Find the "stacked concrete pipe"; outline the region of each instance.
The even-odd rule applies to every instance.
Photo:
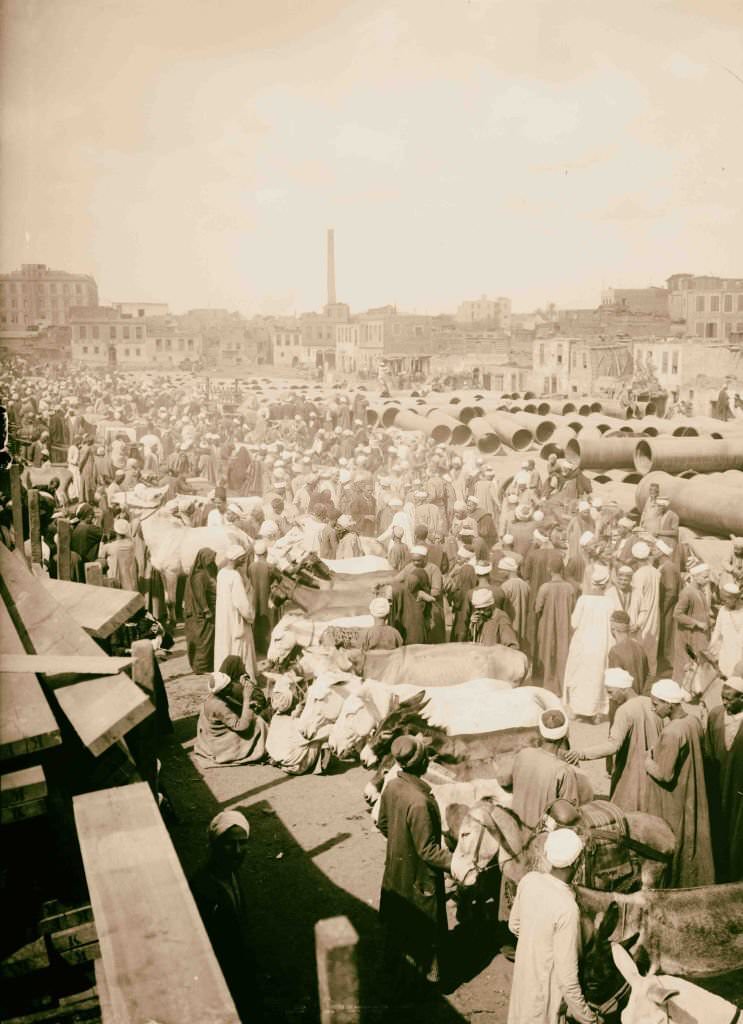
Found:
[[[477,444],[478,450],[485,454],[494,454],[498,452],[501,447],[501,440],[486,418],[474,416],[467,424]]]
[[[651,484],[657,483],[661,494],[669,498],[671,508],[678,514],[682,525],[702,533],[710,533],[728,538],[732,534],[739,536],[743,534],[743,503],[739,486],[731,486],[723,479],[702,475],[689,479],[671,476],[663,472],[649,472],[636,487],[635,504],[640,510],[644,508]]]
[[[472,432],[469,426],[465,425],[460,421],[447,413],[440,408],[429,408],[426,413],[426,419],[444,426],[449,430],[450,434],[448,443],[458,446],[463,446],[468,444],[472,437]]]
[[[482,418],[492,432],[496,435],[503,444],[516,451],[523,451],[531,445],[534,439],[532,431],[519,422],[514,416],[503,413],[492,413]]]
[[[638,442],[634,437],[617,437],[609,438],[604,436],[597,440],[582,432],[580,436],[568,441],[565,455],[574,465],[578,465],[583,470],[604,470],[623,469],[630,470],[635,467],[635,454]]]
[[[658,438],[645,438],[637,442],[634,458],[635,467],[639,473],[647,474],[656,470],[671,473],[679,473],[689,470],[694,470],[699,473],[708,473],[733,469],[743,469],[743,434],[739,437],[731,437],[724,440],[720,439],[666,437]]]

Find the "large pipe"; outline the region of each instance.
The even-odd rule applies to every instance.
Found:
[[[673,473],[679,473],[691,469],[701,473],[731,469],[743,469],[743,437],[721,440],[698,438],[645,438],[637,443],[634,459],[635,469],[644,474],[657,470]]]
[[[631,418],[632,414],[631,408],[614,401],[601,399],[591,403],[592,411],[599,412],[607,416],[615,417],[624,420]]]
[[[661,472],[650,472],[636,487],[635,504],[641,511],[645,504],[651,483],[659,484],[661,494],[669,498],[670,506],[679,516],[681,524],[698,532],[715,534],[728,538],[730,534],[743,535],[743,505],[740,488],[717,481],[711,481],[708,475],[700,475],[688,480]]]
[[[564,416],[576,412],[576,402],[568,401],[557,399],[540,401],[537,412],[541,415],[559,415]]]
[[[468,444],[472,436],[472,432],[469,426],[462,423],[458,420],[439,409],[429,409],[426,415],[427,420],[446,426],[450,432],[450,439],[449,443],[459,446]]]
[[[501,442],[514,450],[521,451],[527,448],[533,441],[533,432],[519,423],[514,416],[503,413],[492,413],[484,418],[486,423],[497,436]]]
[[[387,405],[382,412],[381,422],[384,427],[390,427],[394,424],[396,417],[401,410],[399,405]]]
[[[540,445],[548,441],[552,436],[556,429],[556,423],[550,419],[526,412],[512,414],[515,421],[521,424],[531,431],[535,439]]]
[[[421,431],[432,438],[438,443],[448,443],[451,436],[451,429],[446,425],[414,412],[407,410],[399,410],[394,419],[394,426],[399,429],[413,431]]]
[[[568,442],[565,456],[575,465],[579,465],[581,469],[600,470],[623,469],[633,469],[635,450],[638,443],[634,437],[616,437],[612,438],[602,437],[600,441],[587,437],[582,433],[580,437],[575,438]]]
[[[479,417],[475,417],[468,425],[472,432],[473,437],[476,439],[478,449],[484,454],[494,454],[500,449],[501,443],[499,438],[485,418]]]
[[[546,460],[554,453],[559,458],[564,457],[568,443],[576,437],[575,432],[565,427],[559,427],[553,434],[549,441],[543,445],[540,452],[540,456]]]

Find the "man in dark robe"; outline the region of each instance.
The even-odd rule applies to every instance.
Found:
[[[541,679],[545,688],[561,697],[569,645],[571,616],[576,602],[576,589],[563,578],[563,561],[561,552],[550,550],[546,565],[550,578],[540,586],[533,604],[535,621],[537,626],[532,673],[535,680]]]
[[[662,676],[672,672],[674,653],[674,610],[678,600],[681,583],[681,576],[674,555],[674,550],[667,540],[660,539],[655,542],[661,558],[655,563],[660,575],[659,599],[660,603],[660,622],[657,673]]]
[[[449,572],[444,585],[444,592],[452,614],[452,620],[449,640],[453,642],[466,642],[468,638],[469,622],[471,612],[470,595],[475,588],[476,580],[475,572],[471,563],[461,561]]]
[[[684,692],[674,680],[664,679],[652,684],[651,697],[654,712],[665,721],[659,738],[646,757],[646,771],[649,777],[648,796],[648,812],[663,818],[673,830],[677,845],[668,879],[668,887],[683,888],[713,884],[715,879],[702,748],[703,729],[698,719],[688,715],[682,705]]]
[[[423,738],[405,735],[393,740],[391,751],[400,769],[399,775],[386,784],[381,796],[378,828],[388,840],[380,900],[380,916],[387,935],[387,963],[390,987],[397,990],[404,981],[400,973],[403,959],[407,957],[421,977],[434,981],[441,981],[443,947],[447,933],[444,874],[451,866],[451,853],[441,844],[441,820],[437,804],[428,785],[421,778],[429,764]]]
[[[728,678],[723,685],[720,705],[712,709],[708,719],[706,735],[706,750],[708,757],[708,790],[710,797],[710,813],[716,868],[716,882],[721,883],[743,880],[743,678],[736,675]]]
[[[709,569],[705,563],[699,563],[691,570],[689,583],[681,589],[673,615],[675,628],[674,637],[673,679],[683,679],[689,659],[686,649],[687,644],[694,652],[707,648],[709,642],[711,618],[710,600],[708,591]]]
[[[102,530],[94,524],[94,510],[92,506],[84,503],[79,508],[77,513],[79,521],[72,531],[70,543],[70,549],[80,557],[78,582],[85,582],[85,564],[96,560],[102,536]]]
[[[473,590],[470,599],[472,609],[469,638],[471,642],[492,646],[499,644],[518,650],[518,638],[506,613],[497,604],[492,590],[488,586]]]
[[[523,578],[529,585],[530,595],[527,624],[527,633],[529,649],[534,652],[538,650],[536,602],[541,586],[548,581],[554,573],[558,573],[562,580],[562,556],[552,548],[532,546],[525,555],[520,571]],[[557,565],[559,560],[560,569],[550,569]]]
[[[630,618],[628,613],[621,608],[612,612],[610,619],[610,630],[615,643],[610,648],[608,654],[608,668],[623,668],[633,678],[633,688],[637,695],[647,695],[649,688],[649,671],[647,655],[642,645],[630,635]]]
[[[254,544],[254,559],[247,570],[247,575],[252,585],[255,608],[255,616],[253,629],[256,654],[262,657],[266,656],[270,643],[271,633],[275,623],[275,610],[272,606],[270,598],[272,584],[281,580],[281,574],[267,560],[267,546],[265,540],[259,539]]]
[[[213,549],[203,548],[198,551],[192,568],[187,579],[184,596],[184,629],[186,637],[187,655],[192,672],[199,674],[212,672],[213,666],[215,626],[214,619],[216,600],[216,554]]]

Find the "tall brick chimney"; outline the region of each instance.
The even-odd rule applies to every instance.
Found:
[[[336,304],[335,270],[334,249],[334,231],[332,228],[327,231],[327,304],[330,306]]]

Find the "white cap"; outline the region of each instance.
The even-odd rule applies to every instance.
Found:
[[[228,561],[233,562],[237,561],[245,555],[244,549],[239,544],[232,544],[225,550],[225,557]]]
[[[578,510],[581,512],[587,512],[591,510],[591,506],[589,502],[585,500],[581,500],[578,504]]]
[[[586,531],[580,535],[579,544],[582,548],[588,545],[594,540],[594,533],[590,531]]]
[[[610,574],[608,567],[599,563],[600,564],[595,565],[592,572],[591,579],[592,583],[599,585],[608,582]]]
[[[632,688],[634,680],[632,675],[624,669],[617,667],[606,669],[604,675],[604,686],[617,689],[627,689]]]
[[[518,566],[515,560],[509,557],[503,557],[498,564],[498,569],[502,571],[514,572],[518,572]]]
[[[639,560],[643,560],[649,557],[650,553],[650,547],[643,541],[639,541],[632,546],[632,556]]]
[[[533,539],[540,543],[545,543],[548,541],[548,537],[546,536],[537,529],[533,534]]]
[[[369,610],[373,617],[384,618],[389,614],[390,608],[389,601],[383,597],[377,597],[372,600],[369,606]]]
[[[743,693],[743,679],[739,676],[730,676],[723,682],[723,686],[728,687],[740,693]]]
[[[465,512],[467,509],[466,502],[459,500],[455,500],[453,507],[453,511],[458,512]]]
[[[705,562],[701,562],[690,569],[690,576],[696,576],[709,571],[709,567]]]
[[[542,522],[544,519],[544,512],[540,509],[536,509],[533,513],[532,519],[537,522]]]
[[[352,516],[348,514],[343,514],[338,517],[337,524],[340,528],[349,529],[353,528],[354,524],[354,520]]]
[[[247,820],[241,812],[234,810],[227,810],[219,813],[211,821],[208,830],[208,835],[210,840],[214,840],[226,832],[231,828],[236,827],[242,829],[248,838],[251,830]]]
[[[389,507],[401,508],[403,506],[403,502],[400,498],[394,497],[388,501]]]
[[[540,713],[539,724],[539,732],[542,737],[549,740],[559,740],[563,738],[568,734],[569,724],[567,717],[560,709],[549,709]],[[546,720],[559,717],[559,724],[551,726],[546,724]]]
[[[259,532],[260,537],[274,537],[279,534],[279,530],[275,522],[266,519],[261,525]]]
[[[261,539],[255,540],[254,549],[254,553],[258,555],[267,553],[267,546],[265,540]]]
[[[492,565],[489,563],[480,562],[476,562],[474,567],[476,575],[485,576],[490,574],[492,570]]]
[[[651,696],[670,704],[679,704],[685,699],[686,695],[685,691],[673,679],[661,679],[654,683],[651,688]]]
[[[113,523],[113,527],[114,533],[121,536],[130,537],[131,535],[131,528],[129,522],[122,518],[116,518]]]
[[[492,590],[488,588],[474,589],[471,596],[471,604],[474,609],[483,609],[494,605],[494,596]]]
[[[581,838],[571,829],[560,828],[550,832],[545,842],[544,855],[549,864],[556,868],[564,868],[574,864],[582,852],[584,844]]]
[[[428,549],[423,545],[416,545],[411,548],[411,554],[417,557],[427,557],[428,553]]]
[[[633,529],[635,524],[632,520],[627,517],[623,517],[618,520],[618,525],[626,529],[631,530]]]
[[[508,545],[513,544],[514,540],[513,535],[509,533],[502,535],[502,543]]]
[[[721,588],[723,592],[731,595],[736,596],[740,594],[740,589],[736,583],[732,582],[726,582]]]

